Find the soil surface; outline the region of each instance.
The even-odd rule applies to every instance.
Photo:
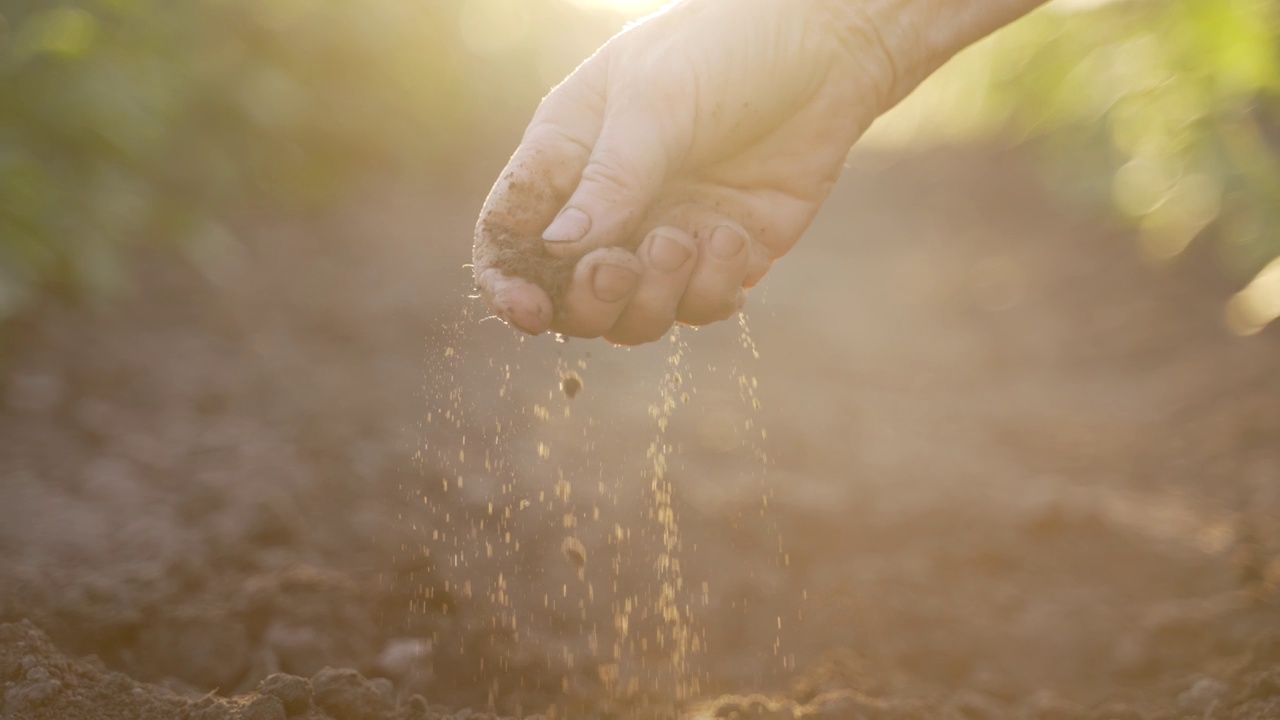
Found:
[[[471,293],[468,238],[487,183],[370,187],[324,217],[247,219],[235,233],[179,256],[144,257],[136,288],[107,309],[47,306],[8,333],[0,363],[0,718],[7,720],[581,717],[1076,719],[1280,718],[1280,334],[1235,338],[1223,329],[1222,307],[1234,287],[1216,269],[1211,243],[1167,268],[1144,263],[1131,234],[1053,198],[1023,153],[957,151],[857,158],[808,236],[751,297],[744,327],[730,322],[633,351],[594,342],[524,339],[479,314]]]

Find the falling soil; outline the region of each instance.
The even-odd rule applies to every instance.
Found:
[[[578,538],[570,536],[565,538],[561,545],[561,551],[565,558],[570,561],[574,568],[580,571],[584,570],[586,563],[586,550],[582,543]]]
[[[582,378],[575,372],[569,372],[561,377],[561,387],[562,391],[567,398],[572,399],[582,390],[584,386]]]
[[[4,720],[198,718],[629,717],[1172,720],[1280,718],[1280,381],[1276,332],[1240,340],[1222,332],[1221,306],[1236,287],[1215,270],[1208,247],[1161,271],[1137,258],[1135,239],[1048,196],[1022,156],[950,151],[905,158],[859,158],[804,241],[755,294],[750,335],[731,323],[681,334],[677,343],[624,351],[516,337],[498,322],[466,321],[465,238],[480,189],[385,186],[313,221],[252,223],[237,231],[246,241],[196,268],[173,256],[144,256],[135,294],[102,311],[49,304],[6,336],[0,395],[0,716]],[[591,391],[567,398],[562,380],[578,347],[592,347]],[[993,258],[1021,280],[991,288]],[[423,243],[420,228],[438,228],[441,242]]]

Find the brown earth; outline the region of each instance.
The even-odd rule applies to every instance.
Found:
[[[939,151],[910,157],[860,156],[803,243],[751,297],[747,334],[734,324],[681,333],[679,342],[621,351],[597,342],[525,340],[474,314],[465,246],[485,185],[373,187],[323,218],[255,220],[184,258],[146,257],[137,289],[107,310],[48,306],[9,332],[4,350],[0,442],[0,623],[0,718],[392,718],[501,715],[870,718],[1280,718],[1280,343],[1276,332],[1234,339],[1219,320],[1232,285],[1217,273],[1211,243],[1170,269],[1145,265],[1130,235],[1051,197],[1022,153]],[[655,566],[665,535],[652,494],[655,454],[663,457],[679,532],[678,568]],[[698,641],[687,657],[672,651],[683,627]],[[657,616],[666,579],[678,620]],[[569,372],[584,382],[574,398],[561,391]],[[677,701],[674,688],[692,677],[695,691]]]

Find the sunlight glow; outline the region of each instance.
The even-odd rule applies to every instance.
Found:
[[[459,30],[462,41],[472,51],[481,55],[496,55],[518,45],[528,35],[530,20],[529,6],[522,0],[470,0],[463,7],[459,22]]]
[[[589,10],[606,10],[629,16],[638,17],[649,13],[666,4],[670,0],[566,0],[571,4]]]

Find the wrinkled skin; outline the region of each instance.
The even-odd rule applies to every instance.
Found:
[[[801,237],[836,181],[852,143],[895,98],[893,63],[872,24],[817,0],[686,0],[616,36],[545,98],[483,207],[475,235],[474,268],[481,296],[494,314],[531,335],[550,330],[574,337],[603,337],[618,344],[638,344],[662,338],[674,323],[700,325],[730,317],[742,307],[746,293]]]

